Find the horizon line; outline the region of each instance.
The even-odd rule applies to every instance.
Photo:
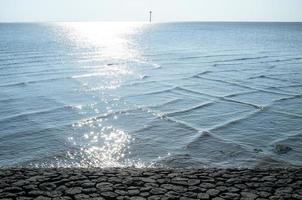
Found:
[[[0,23],[7,23],[5,24],[12,23],[64,23],[71,22],[69,23],[76,22],[125,22],[123,23],[132,22],[136,22],[155,23],[187,23],[191,22],[212,23],[302,23],[302,21],[292,21],[264,20],[189,20],[169,21],[154,21],[150,22],[146,20],[139,20],[135,21],[127,20],[51,20],[47,21],[0,21]]]

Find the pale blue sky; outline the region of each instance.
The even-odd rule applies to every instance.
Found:
[[[148,19],[148,11],[152,9],[154,21],[302,21],[302,0],[0,0],[0,22],[37,21],[92,21],[96,20],[105,21],[143,21]]]

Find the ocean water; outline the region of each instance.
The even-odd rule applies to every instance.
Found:
[[[128,166],[145,167],[153,166],[170,167],[249,167],[266,166],[273,167],[302,165],[302,23],[168,23],[85,22],[77,23],[5,24],[0,24],[0,166],[53,167],[124,167]]]

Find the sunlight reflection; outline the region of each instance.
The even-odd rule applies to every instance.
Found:
[[[98,98],[98,102],[108,105],[108,100],[104,94],[110,90],[118,88],[127,77],[133,76],[142,77],[135,70],[133,64],[139,62],[143,62],[140,53],[139,49],[134,42],[140,32],[144,30],[145,23],[107,22],[90,22],[80,23],[60,23],[61,28],[65,31],[68,39],[76,49],[85,49],[84,59],[77,59],[85,73],[73,75],[73,79],[77,80],[81,83],[82,88],[76,91],[91,94],[101,94]],[[76,150],[69,151],[67,155],[69,162],[63,164],[82,167],[118,167],[130,165],[135,165],[144,166],[139,162],[127,159],[127,155],[131,154],[130,147],[130,143],[134,140],[129,134],[122,130],[113,127],[106,117],[110,115],[113,111],[110,105],[98,108],[98,104],[89,105],[75,107],[80,110],[86,110],[88,109],[98,116],[94,118],[82,119],[72,125],[74,129],[74,136],[68,139],[70,143],[74,146]],[[118,120],[118,115],[112,115],[113,120]],[[58,160],[59,164],[65,160]]]
[[[112,59],[127,59],[137,57],[139,56],[139,52],[134,48],[132,48],[132,44],[130,39],[136,34],[144,29],[145,23],[131,22],[87,22],[83,23],[79,22],[72,23],[62,23],[60,24],[63,28],[68,34],[68,38],[80,47],[87,46],[92,47],[101,54],[102,58],[106,57]]]
[[[81,64],[83,69],[87,69],[87,72],[73,76],[72,78],[81,81],[86,91],[107,90],[119,88],[124,77],[138,75],[133,71],[134,69],[132,64],[138,62],[143,59],[139,49],[134,41],[136,40],[138,35],[145,29],[147,23],[129,22],[87,22],[83,23],[79,22],[74,22],[72,23],[59,23],[67,38],[76,49],[85,49],[85,54],[83,59],[78,59],[77,62]],[[98,78],[103,78],[100,80],[95,80]]]

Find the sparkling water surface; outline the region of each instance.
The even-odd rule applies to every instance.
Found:
[[[153,166],[176,167],[246,167],[269,166],[302,166],[302,23],[177,23],[97,22],[65,23],[17,24],[0,24],[0,166],[53,167],[123,167],[127,166],[146,167]]]

